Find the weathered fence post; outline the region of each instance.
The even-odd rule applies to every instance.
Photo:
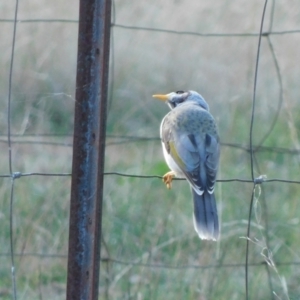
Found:
[[[108,81],[109,55],[110,26],[111,14],[111,0],[80,0],[77,70],[73,155],[70,214],[67,292],[67,300],[86,299],[98,299],[98,291],[100,264],[101,230],[102,214],[103,180],[105,143],[107,89]]]

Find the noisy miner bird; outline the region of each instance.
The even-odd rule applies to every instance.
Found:
[[[218,133],[215,121],[209,111],[209,106],[201,95],[194,91],[178,91],[163,95],[161,94],[153,95],[153,97],[166,102],[171,110],[163,119],[160,128],[160,134],[164,156],[167,163],[171,171],[165,174],[162,180],[170,190],[173,177],[185,178],[189,182],[192,192],[194,204],[194,227],[200,238],[208,240],[217,240],[219,236],[219,228],[217,210],[214,193],[214,188],[218,167],[220,150]]]

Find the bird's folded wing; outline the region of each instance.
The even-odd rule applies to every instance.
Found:
[[[214,137],[208,134],[206,134],[205,142],[205,146],[206,156],[205,165],[207,180],[207,188],[209,193],[212,193],[214,189],[214,184],[215,184],[218,167],[219,163],[220,149],[219,139],[217,139]]]
[[[213,192],[219,158],[219,144],[217,139],[207,133],[204,139],[199,136],[182,134],[173,137],[168,141],[169,153],[182,171],[197,193],[201,195],[205,189],[210,193]]]

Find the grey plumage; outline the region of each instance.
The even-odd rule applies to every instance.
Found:
[[[216,203],[214,193],[210,194],[206,191],[201,195],[199,195],[192,189],[193,200],[194,204],[194,213],[193,220],[195,229],[201,239],[216,240],[219,238],[219,227],[217,211]]]
[[[214,194],[213,195],[219,160],[219,140],[217,128],[214,120],[212,116],[209,112],[209,107],[201,95],[193,91],[172,93],[165,95],[155,95],[153,96],[165,101],[170,106],[171,110],[164,118],[161,125],[161,137],[165,158],[168,165],[173,172],[175,176],[186,178],[190,185],[192,190],[194,205],[194,227],[201,239],[217,240],[219,236],[219,227],[217,209]]]

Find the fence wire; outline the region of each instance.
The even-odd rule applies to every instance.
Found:
[[[258,160],[257,155],[270,155],[271,159],[285,160],[283,157],[289,157],[296,167],[299,166],[299,158],[300,148],[298,142],[298,129],[293,124],[293,116],[289,110],[287,114],[289,118],[286,122],[289,127],[293,141],[289,146],[283,147],[279,147],[267,142],[270,137],[276,132],[281,121],[279,119],[283,110],[284,102],[284,84],[286,84],[280,65],[280,60],[276,52],[276,46],[272,39],[274,37],[287,36],[291,39],[300,34],[300,29],[281,30],[280,28],[274,29],[276,25],[276,21],[275,14],[276,10],[275,1],[270,2],[268,26],[263,25],[268,22],[265,19],[265,13],[268,8],[266,0],[263,8],[258,8],[257,14],[262,14],[260,21],[260,31],[228,33],[216,33],[170,29],[122,24],[117,22],[117,8],[120,4],[114,3],[113,8],[111,54],[111,68],[110,91],[109,116],[113,114],[114,110],[119,109],[116,105],[117,98],[124,95],[122,88],[122,83],[116,81],[118,62],[120,62],[120,54],[116,51],[119,35],[126,35],[127,32],[148,32],[166,36],[173,35],[199,39],[208,38],[213,38],[217,39],[222,38],[230,39],[239,38],[253,39],[253,44],[257,45],[256,64],[254,74],[250,75],[255,77],[252,85],[253,89],[253,93],[251,113],[248,123],[250,127],[250,132],[244,135],[250,139],[248,145],[245,138],[242,143],[223,140],[221,144],[222,149],[229,149],[239,157],[241,152],[250,158],[250,164],[247,168],[250,173],[248,178],[236,177],[230,177],[220,178],[216,181],[220,184],[238,183],[236,184],[249,184],[249,189],[241,185],[240,189],[246,189],[250,201],[243,204],[248,206],[249,214],[248,219],[227,221],[224,226],[230,227],[235,222],[242,225],[244,231],[243,235],[239,229],[235,233],[228,232],[221,237],[225,241],[235,238],[246,241],[244,248],[240,250],[246,262],[236,262],[232,260],[228,263],[226,250],[222,251],[222,242],[216,246],[218,255],[217,263],[211,263],[207,256],[214,247],[210,245],[206,246],[201,243],[201,251],[205,251],[206,259],[197,258],[200,263],[186,263],[186,261],[180,263],[170,262],[169,253],[160,253],[162,262],[155,256],[160,250],[168,247],[174,245],[183,252],[188,250],[183,247],[180,242],[185,243],[188,239],[191,249],[189,250],[193,252],[197,251],[199,241],[193,240],[194,236],[188,236],[184,234],[175,235],[165,236],[163,232],[171,218],[171,214],[164,220],[159,219],[160,213],[154,223],[161,223],[162,232],[158,232],[157,240],[150,241],[145,240],[144,249],[138,249],[139,241],[128,237],[130,233],[138,234],[138,229],[132,224],[122,221],[127,212],[122,212],[119,217],[115,215],[111,199],[120,186],[125,185],[125,190],[144,184],[139,181],[134,184],[134,180],[144,179],[147,184],[143,185],[147,191],[151,190],[151,186],[157,190],[162,177],[161,173],[157,174],[150,172],[153,168],[145,168],[149,173],[137,172],[144,169],[126,165],[126,172],[123,171],[125,165],[124,161],[119,159],[118,154],[113,153],[117,147],[122,147],[122,151],[128,147],[129,162],[135,161],[129,156],[134,154],[130,154],[132,145],[137,148],[148,147],[149,151],[159,143],[159,137],[145,134],[144,130],[142,135],[137,132],[133,134],[125,134],[121,128],[115,133],[109,128],[106,142],[107,156],[109,160],[110,155],[116,155],[118,163],[110,165],[113,166],[120,166],[120,169],[114,170],[107,170],[105,173],[106,178],[115,177],[108,187],[107,192],[108,203],[105,213],[108,220],[114,220],[121,228],[125,223],[127,227],[120,233],[110,232],[109,229],[117,230],[112,224],[104,226],[102,245],[102,256],[101,261],[105,269],[103,272],[103,278],[100,283],[100,299],[161,299],[158,291],[154,292],[150,285],[162,288],[160,284],[152,277],[150,282],[144,278],[147,271],[141,271],[141,273],[131,270],[138,267],[142,270],[162,269],[167,272],[173,270],[180,272],[184,270],[218,270],[232,268],[245,270],[244,272],[238,271],[239,276],[245,280],[245,289],[236,287],[235,293],[240,296],[242,295],[247,299],[258,299],[263,295],[275,299],[289,299],[300,294],[299,287],[295,287],[295,279],[299,273],[298,268],[294,272],[290,270],[284,270],[282,274],[279,267],[290,267],[297,268],[300,263],[300,259],[296,252],[296,248],[291,247],[284,242],[284,236],[279,237],[281,228],[272,231],[271,228],[277,228],[274,224],[274,220],[271,220],[274,209],[271,208],[273,199],[266,199],[268,195],[277,189],[287,192],[287,199],[290,195],[285,185],[299,185],[300,181],[297,180],[296,173],[289,172],[289,167],[282,175],[278,174],[277,178],[267,178],[261,171],[261,164]],[[42,198],[44,197],[49,200],[49,195],[43,194],[49,192],[49,188],[42,191],[43,182],[35,182],[37,177],[55,178],[60,183],[60,178],[65,177],[69,182],[71,175],[70,170],[64,166],[64,171],[48,171],[44,165],[36,171],[35,170],[23,172],[14,166],[19,164],[19,160],[18,156],[22,155],[22,151],[26,152],[31,151],[29,147],[37,147],[41,149],[38,155],[46,155],[56,149],[50,159],[54,159],[59,152],[67,151],[65,157],[70,153],[69,150],[72,146],[72,130],[62,132],[56,128],[56,132],[44,131],[40,132],[38,127],[34,132],[27,133],[26,131],[20,134],[16,131],[17,126],[12,126],[14,113],[20,113],[13,104],[18,101],[13,97],[14,83],[14,72],[16,56],[16,51],[15,46],[20,38],[17,34],[19,27],[29,24],[36,24],[37,27],[41,24],[67,24],[74,25],[73,31],[77,31],[78,20],[54,18],[56,19],[44,18],[39,19],[33,18],[18,18],[18,1],[16,1],[15,11],[15,15],[14,19],[4,18],[0,18],[0,24],[13,24],[10,65],[8,75],[7,122],[6,130],[7,134],[0,135],[0,143],[7,144],[8,153],[2,155],[6,157],[9,167],[7,172],[3,170],[0,176],[3,180],[3,188],[7,184],[4,180],[10,180],[10,187],[9,192],[4,192],[2,199],[9,199],[9,214],[4,208],[8,203],[4,203],[2,207],[2,218],[9,219],[9,228],[8,232],[3,232],[2,241],[5,241],[5,237],[8,233],[10,244],[10,252],[5,248],[0,252],[0,257],[5,258],[10,258],[11,286],[9,293],[5,286],[7,283],[6,279],[9,269],[4,269],[0,270],[0,277],[3,277],[3,287],[0,283],[0,293],[9,298],[17,299],[30,298],[35,293],[25,291],[28,290],[47,286],[53,279],[50,274],[47,278],[39,268],[33,268],[31,271],[38,273],[37,278],[27,280],[25,275],[19,276],[18,274],[24,259],[53,260],[67,260],[66,249],[62,246],[60,241],[52,242],[58,244],[54,247],[62,252],[56,253],[49,251],[53,247],[42,245],[40,251],[26,251],[26,237],[23,241],[21,226],[25,226],[31,235],[30,222],[22,225],[20,214],[26,213],[26,209],[22,212],[23,207],[16,209],[19,203],[18,199],[22,197],[22,192],[16,192],[17,187],[24,178],[28,178],[33,181],[29,188],[25,188],[28,183],[26,180],[24,191],[29,194],[32,193],[32,199],[36,193]],[[263,90],[258,96],[257,91],[260,81],[260,68],[262,68],[259,58],[262,51],[269,51],[272,63],[276,76],[272,80],[277,81],[278,93],[277,105],[272,114],[271,120],[266,121],[266,129],[264,128],[265,133],[254,141],[255,134],[254,127],[259,117],[259,113],[257,116],[257,101],[264,101]],[[178,292],[178,299],[182,299],[183,295],[189,295],[189,299],[193,299],[193,297],[205,294],[207,297],[211,296],[217,299],[217,295],[213,290],[214,284],[218,284],[212,281],[205,290],[204,286],[194,293],[182,292]],[[127,260],[130,255],[126,252],[123,257],[123,251],[116,243],[120,242],[125,243],[119,236],[125,234],[130,241],[137,244],[132,246],[139,255],[135,254],[136,259]],[[254,290],[260,285],[255,279],[256,273],[256,268],[265,268],[267,276],[264,276],[259,273],[264,285],[268,285],[268,293],[259,288],[257,289],[263,294],[255,294]],[[299,259],[289,259],[282,260],[283,255],[279,259],[275,259],[276,253],[280,251],[283,244],[293,256]],[[212,279],[214,273],[197,273],[198,277]],[[127,118],[134,118],[136,102],[128,103],[133,107],[131,113]],[[299,223],[296,217],[290,220],[287,226],[295,226]],[[119,293],[115,292],[114,290],[126,275],[126,283],[120,284]],[[55,184],[50,186],[50,190],[54,192],[52,200],[56,197],[61,197],[55,192]],[[43,291],[39,290],[38,294],[40,299],[46,297],[47,290]],[[166,277],[175,278],[173,274],[166,273],[161,279],[167,281]],[[281,208],[277,208],[284,214],[287,209],[284,202]],[[63,298],[64,289],[60,287],[63,291],[57,292],[57,298]],[[261,239],[251,234],[253,230],[261,235]],[[36,228],[37,231],[45,231],[45,235],[49,234],[44,228]],[[142,210],[150,210],[148,201]],[[159,162],[156,170],[163,170]],[[222,209],[226,208],[225,199],[222,203]],[[68,221],[67,216],[62,213],[59,217],[64,217]],[[140,221],[135,226],[145,226]],[[33,165],[34,157],[27,166]],[[194,279],[190,279],[193,285],[198,285],[194,281]],[[144,295],[151,290],[149,298]],[[226,199],[225,192],[222,192],[222,198]],[[39,248],[39,243],[44,244],[38,240],[36,247]],[[182,273],[181,277],[190,275],[186,273]],[[184,218],[179,219],[186,225]],[[118,117],[110,121],[115,123]],[[65,184],[67,191],[69,188],[69,184]],[[49,213],[49,207],[43,214]],[[60,276],[57,282],[63,282]],[[44,164],[43,160],[39,160],[40,164]],[[55,170],[59,170],[59,166],[55,166]],[[272,183],[279,184],[275,188]],[[250,248],[254,248],[254,253],[251,252]],[[120,193],[125,192],[120,187]],[[181,179],[174,179],[180,183]],[[113,250],[114,247],[118,248],[118,251]],[[241,244],[235,241],[240,248]],[[267,41],[262,47],[261,43]],[[171,194],[174,199],[176,194]],[[177,255],[182,258],[182,253]],[[62,267],[57,267],[60,272]],[[147,149],[146,155],[150,154]],[[274,241],[275,236],[277,238],[275,243]],[[143,97],[146,95],[141,95],[138,97]],[[222,113],[219,118],[223,118]],[[133,214],[131,211],[129,218]],[[34,214],[37,218],[38,213]],[[36,155],[35,149],[33,155]],[[62,266],[67,265],[64,262]],[[59,234],[64,235],[61,231]],[[29,214],[29,218],[33,215]],[[159,261],[155,263],[155,259]],[[207,259],[208,263],[204,263]],[[117,266],[115,270],[113,266]],[[266,26],[268,29],[264,30]]]

